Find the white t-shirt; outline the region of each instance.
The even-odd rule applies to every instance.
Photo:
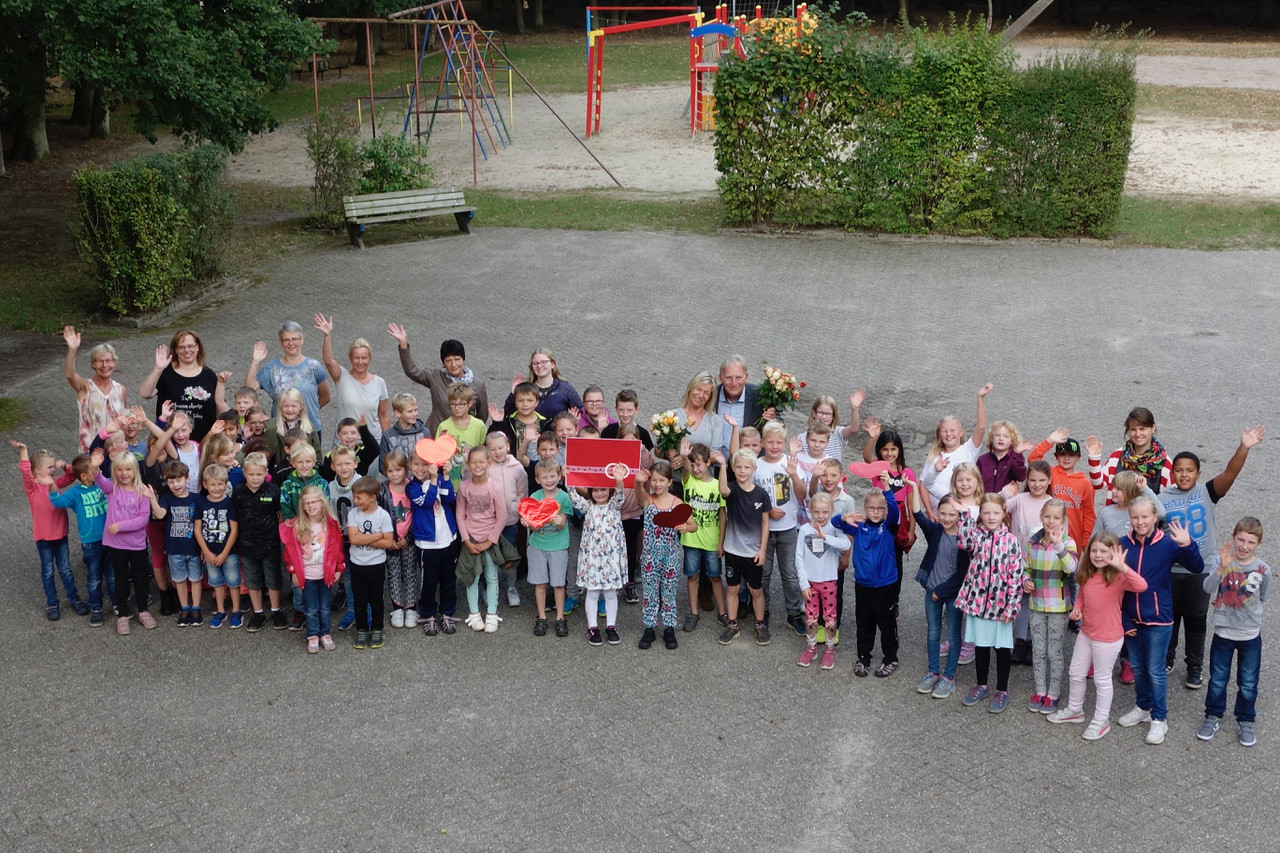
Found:
[[[980,447],[975,447],[971,439],[967,439],[951,453],[944,451],[941,455],[949,458],[946,466],[940,473],[934,469],[934,459],[927,460],[920,473],[920,482],[929,495],[932,506],[935,510],[941,498],[950,493],[952,477],[956,467],[962,464],[975,462],[983,451]]]
[[[389,399],[388,389],[384,380],[379,376],[371,374],[367,383],[361,383],[354,378],[346,368],[340,368],[341,372],[336,388],[335,400],[338,420],[350,417],[358,421],[363,417],[369,430],[376,442],[380,439],[382,431],[378,416],[378,410],[380,401]],[[314,428],[320,426],[313,423]],[[335,430],[335,444],[337,439]]]
[[[357,507],[352,507],[348,513],[346,522],[347,528],[354,528],[361,534],[393,532],[394,526],[389,514],[382,507],[377,507],[370,513],[365,513]],[[350,548],[351,564],[359,566],[375,566],[386,562],[386,550],[371,546],[352,544]]]
[[[783,455],[778,462],[771,463],[760,457],[757,461],[756,469],[752,480],[771,496],[773,507],[784,510],[783,518],[770,521],[770,532],[779,532],[794,529],[797,525],[798,502],[794,493],[792,479],[787,470],[787,456]]]

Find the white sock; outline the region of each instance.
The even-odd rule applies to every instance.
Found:
[[[589,589],[587,592],[585,609],[588,621],[589,627],[594,628],[598,627],[598,603],[601,591],[597,589]]]
[[[606,608],[606,626],[616,627],[617,621],[618,599],[618,591],[615,589],[608,589],[603,591]]]

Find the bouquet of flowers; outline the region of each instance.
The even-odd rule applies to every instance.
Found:
[[[682,439],[688,435],[688,430],[681,426],[674,411],[668,410],[652,416],[650,429],[657,453],[664,457],[669,450],[679,451]]]
[[[774,408],[779,414],[784,411],[793,410],[800,396],[799,389],[804,388],[806,383],[798,380],[795,376],[766,364],[765,370],[766,382],[761,384],[758,398],[761,409]]]

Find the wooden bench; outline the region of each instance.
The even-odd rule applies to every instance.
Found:
[[[424,189],[350,196],[344,197],[344,210],[349,235],[353,246],[363,249],[362,234],[366,225],[386,222],[401,221],[438,215],[453,214],[462,233],[471,234],[469,223],[477,208],[466,204],[462,191],[451,188],[447,190]]]

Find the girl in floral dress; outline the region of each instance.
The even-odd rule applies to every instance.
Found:
[[[658,459],[649,472],[638,471],[635,476],[635,491],[643,512],[643,544],[640,557],[642,581],[642,619],[645,629],[638,645],[640,649],[649,649],[655,640],[657,619],[660,605],[664,631],[664,643],[668,649],[675,649],[678,645],[674,629],[676,618],[676,578],[684,563],[678,534],[697,531],[697,523],[692,517],[677,527],[663,527],[654,522],[659,513],[669,511],[685,502],[668,492],[675,475],[669,463]]]
[[[604,635],[609,644],[619,644],[620,638],[617,628],[618,590],[622,588],[627,576],[627,556],[621,512],[625,491],[623,480],[626,472],[625,466],[614,466],[617,489],[597,488],[573,490],[569,493],[574,507],[583,517],[583,527],[577,565],[578,583],[587,589],[585,613],[588,621],[588,642],[596,647],[603,643],[598,625],[598,601],[604,596],[606,623]]]

